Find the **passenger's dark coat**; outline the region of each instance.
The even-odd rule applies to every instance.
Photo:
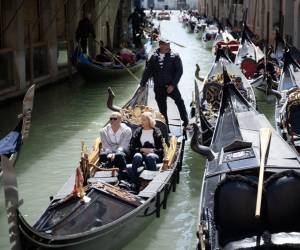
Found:
[[[164,155],[164,150],[163,145],[164,143],[164,139],[160,130],[160,129],[155,127],[153,130],[154,146],[154,153],[155,153],[159,156],[160,160],[162,160]],[[134,155],[136,153],[140,153],[140,149],[144,146],[141,143],[140,139],[141,137],[143,128],[142,127],[138,127],[135,131],[132,137],[130,144],[130,150],[132,155]]]

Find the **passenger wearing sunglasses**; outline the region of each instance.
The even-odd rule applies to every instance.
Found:
[[[129,144],[131,139],[132,133],[131,129],[125,124],[123,122],[122,124],[121,115],[119,112],[113,112],[110,117],[110,123],[100,130],[100,136],[102,144],[100,155],[100,161],[104,167],[117,167],[120,169],[119,174],[119,178],[122,179],[122,173],[126,168],[126,156],[129,152]]]

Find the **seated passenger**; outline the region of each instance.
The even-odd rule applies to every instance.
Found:
[[[105,62],[109,62],[113,63],[113,61],[111,57],[106,51],[104,47],[104,45],[103,41],[100,41],[100,54],[96,55],[96,58],[95,58],[97,62],[101,62],[101,63]]]
[[[133,154],[132,167],[127,169],[127,172],[131,182],[138,186],[138,174],[137,170],[145,161],[145,170],[157,171],[156,164],[162,162],[164,151],[163,147],[164,141],[162,134],[159,128],[155,128],[155,121],[151,112],[144,112],[142,115],[142,125],[136,129],[133,136],[131,140],[130,147],[131,153]]]
[[[123,178],[122,173],[126,168],[126,154],[128,154],[130,139],[131,141],[132,132],[130,128],[125,124],[121,122],[121,114],[118,112],[113,112],[110,117],[110,123],[100,130],[100,136],[102,144],[100,155],[100,162],[106,167],[112,167],[114,166],[120,169],[119,174],[119,178],[121,179]]]
[[[120,58],[122,62],[126,65],[130,65],[135,63],[136,62],[136,58],[135,54],[131,50],[127,48],[127,43],[123,42],[123,44],[122,42],[120,46],[121,48],[121,49],[119,53]]]

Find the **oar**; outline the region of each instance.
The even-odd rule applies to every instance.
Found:
[[[268,153],[270,145],[272,132],[271,128],[261,128],[260,131],[260,165],[259,178],[256,203],[255,217],[258,218],[260,217],[261,211],[262,191],[263,187],[264,175],[264,171],[265,165],[267,161]]]
[[[185,46],[181,44],[174,41],[168,39],[169,42],[174,44],[180,47],[185,48],[187,48]],[[142,28],[142,30],[146,32],[151,33],[150,31],[145,28]]]
[[[139,82],[141,81],[127,66],[114,55],[111,51],[104,47],[103,47],[105,51],[109,53],[113,58],[121,64],[134,79]],[[100,45],[100,42],[96,41],[98,40],[93,40],[99,45]]]
[[[169,40],[171,44],[172,43],[180,47],[185,48],[187,48],[185,46],[176,42]]]

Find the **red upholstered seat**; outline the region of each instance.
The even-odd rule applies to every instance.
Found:
[[[254,60],[250,58],[247,58],[242,61],[241,66],[242,71],[246,77],[247,78],[253,78],[254,76],[257,72],[257,64]]]

